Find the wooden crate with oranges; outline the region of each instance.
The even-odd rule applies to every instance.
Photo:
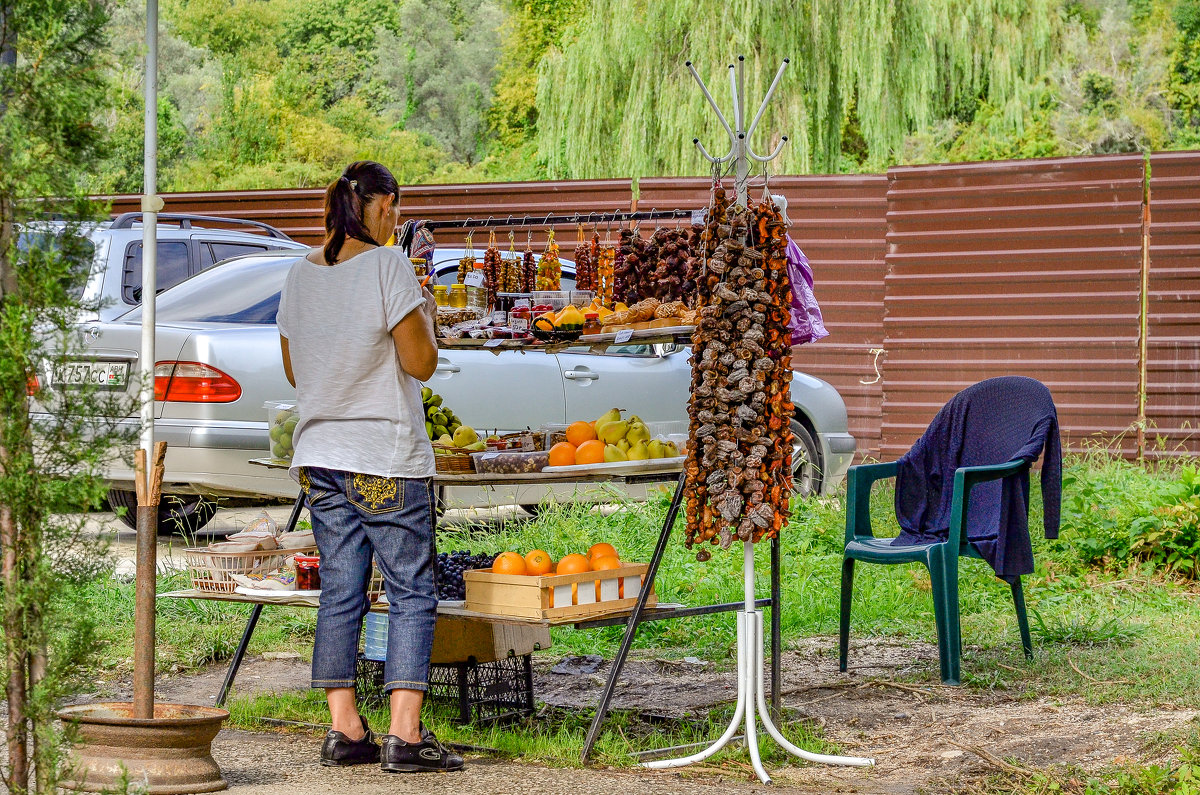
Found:
[[[515,552],[501,553],[491,568],[464,572],[466,591],[465,608],[470,611],[538,620],[573,619],[589,617],[631,609],[641,592],[648,564],[621,562],[610,545],[597,543],[589,552],[589,556],[578,554],[565,555],[556,565],[547,553],[537,549],[523,557]],[[652,588],[645,604],[652,606],[658,602]]]

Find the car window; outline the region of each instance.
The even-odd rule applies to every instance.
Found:
[[[262,259],[257,258],[234,261],[205,270],[157,298],[155,319],[159,322],[207,322],[270,325],[275,323],[281,288],[288,272],[296,258],[288,257],[273,257]],[[123,316],[122,321],[139,322],[142,310],[136,309]]]
[[[178,284],[189,276],[189,266],[188,245],[186,241],[157,242],[157,291],[160,292]],[[142,242],[131,243],[127,250],[123,272],[122,289],[122,297],[125,303],[133,305],[141,301],[142,271]]]
[[[259,254],[269,248],[265,246],[241,243],[215,242],[201,241],[201,268],[205,269],[218,262],[237,256],[249,254]]]
[[[648,344],[625,344],[623,345],[612,345],[598,351],[594,350],[589,346],[573,346],[566,349],[565,353],[622,356],[651,356],[656,355],[653,346]]]
[[[68,240],[65,232],[58,232],[34,230],[23,230],[17,235],[16,246],[19,252],[27,252],[35,249],[50,252],[59,252],[69,248],[68,254],[80,263],[80,271],[86,266],[90,274],[96,246],[87,238],[72,234]],[[86,274],[81,272],[71,277],[67,290],[74,300],[81,298],[86,285]]]

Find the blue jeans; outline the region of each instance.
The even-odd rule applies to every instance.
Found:
[[[385,665],[385,691],[396,689],[426,690],[436,617],[434,503],[431,479],[388,478],[307,466],[300,471],[300,483],[305,492],[320,557],[321,592],[313,653],[312,688],[354,687],[356,663],[363,620],[369,606],[366,594],[374,557],[382,574],[389,603],[388,642]]]

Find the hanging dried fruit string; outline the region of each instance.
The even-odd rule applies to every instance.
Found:
[[[515,252],[515,234],[511,229],[508,233],[509,247],[508,256],[504,258],[500,267],[500,279],[499,292],[516,293],[520,291],[520,261]]]
[[[787,279],[783,220],[769,201],[747,208],[733,207],[723,188],[715,183],[706,224],[698,236],[702,260],[696,295],[701,308],[693,338],[692,395],[689,404],[690,435],[684,496],[687,509],[686,544],[707,543],[727,548],[734,539],[757,542],[775,537],[787,521],[791,484],[790,381],[792,376],[787,322],[790,287]],[[703,549],[697,558],[709,557]]]
[[[475,258],[473,248],[473,238],[474,230],[470,230],[465,237],[465,246],[464,255],[459,262],[457,274],[457,282],[460,284],[465,284],[467,275],[473,271],[475,264]]]
[[[552,227],[548,232],[548,239],[547,248],[538,264],[537,273],[537,291],[556,291],[561,289],[561,264],[559,258],[559,247],[554,238],[554,231]]]
[[[526,248],[523,253],[519,276],[519,292],[524,293],[531,293],[536,287],[536,272],[535,255],[532,248],[532,229],[527,234],[527,239]]]
[[[604,244],[600,246],[597,232],[593,237],[593,244],[598,248],[597,263],[597,275],[602,305],[612,308],[614,303],[614,267],[617,250],[610,244],[609,237],[610,230],[606,229]]]
[[[499,290],[501,270],[501,255],[495,243],[495,230],[489,231],[488,247],[484,255],[483,266],[484,283],[486,291],[486,302],[489,309],[496,307],[496,297]]]
[[[591,247],[585,239],[584,227],[581,222],[578,226],[578,244],[574,252],[576,275],[576,289],[596,292],[595,261],[592,256]]]

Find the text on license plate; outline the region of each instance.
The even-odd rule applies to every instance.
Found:
[[[80,385],[89,384],[115,388],[127,386],[129,362],[87,361],[80,362],[71,362],[61,365],[56,369],[54,382],[59,385]]]

